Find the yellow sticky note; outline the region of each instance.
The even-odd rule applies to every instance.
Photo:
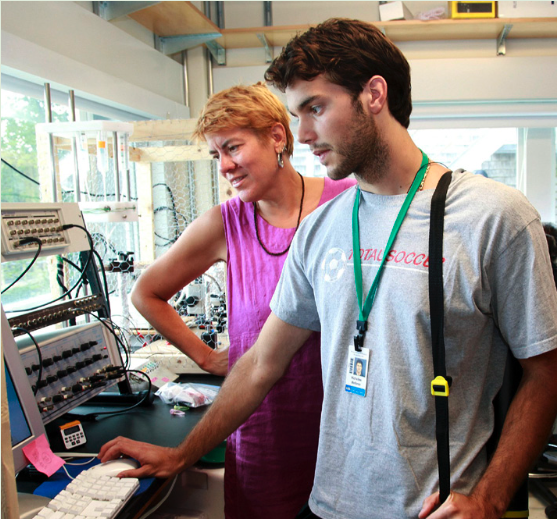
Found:
[[[35,468],[49,477],[56,472],[59,468],[63,466],[65,462],[59,457],[54,454],[51,450],[45,435],[43,434],[22,449],[26,457]]]

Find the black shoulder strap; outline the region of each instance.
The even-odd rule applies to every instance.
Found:
[[[451,172],[449,171],[442,176],[432,197],[431,208],[429,244],[429,289],[434,380],[431,385],[432,393],[435,398],[437,454],[439,470],[439,484],[440,502],[443,503],[449,495],[450,491],[449,419],[448,398],[451,379],[446,375],[445,358],[444,331],[443,263],[443,238],[445,203],[448,187],[451,181]]]

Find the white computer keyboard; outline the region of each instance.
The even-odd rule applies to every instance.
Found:
[[[134,494],[139,485],[139,480],[135,478],[120,478],[103,475],[99,475],[89,470],[82,472],[44,508],[36,515],[34,519],[87,519],[92,518],[113,519]]]

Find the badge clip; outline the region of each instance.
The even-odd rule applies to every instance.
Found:
[[[365,334],[363,332],[359,332],[359,334],[354,336],[354,344],[356,351],[360,352],[362,351]]]

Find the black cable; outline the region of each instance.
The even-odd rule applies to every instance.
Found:
[[[166,243],[164,244],[156,244],[159,246],[165,246],[170,245],[174,243],[179,239],[177,238],[171,239],[161,235],[156,232],[154,232],[154,235],[159,238],[166,241]]]
[[[85,191],[80,191],[80,194],[87,195],[91,197],[99,198],[103,198],[113,196],[115,197],[117,195],[114,193],[100,194],[96,193],[92,193]],[[76,190],[62,190],[62,194],[74,194]],[[129,200],[132,201],[136,201],[139,199],[136,197],[132,197],[131,194]],[[123,195],[121,196],[125,196],[127,195]]]
[[[165,187],[169,194],[172,205],[172,210],[174,217],[176,227],[175,232],[175,234],[176,240],[179,236],[179,224],[178,220],[177,215],[176,205],[173,193],[169,186],[165,183],[158,183],[153,185],[153,189],[155,187],[161,186]]]
[[[67,292],[67,288],[64,284],[64,280],[63,263],[61,256],[57,256],[57,269],[56,280],[59,286],[62,290],[63,292]],[[71,296],[70,294],[70,298],[71,300]]]
[[[36,180],[27,175],[19,170],[2,158],[1,161],[13,170],[27,179],[31,181],[40,187],[40,183]]]
[[[159,206],[153,210],[153,213],[156,214],[159,212],[164,211],[171,211],[182,218],[184,220],[184,224],[187,225],[188,221],[185,215],[178,211],[174,208],[166,206]]]
[[[32,260],[21,274],[9,285],[0,292],[3,294],[18,282],[31,268],[38,258],[41,252],[42,248],[42,244],[40,239],[32,237],[24,238],[18,242],[20,245],[24,245],[28,243],[34,242],[38,244],[38,248]]]
[[[143,375],[148,381],[149,386],[141,400],[135,404],[127,408],[121,410],[115,411],[109,411],[93,413],[82,415],[82,418],[91,420],[101,415],[108,415],[119,414],[127,412],[143,404],[149,397],[151,393],[152,387],[152,383],[150,377],[145,373],[141,371],[135,370],[128,370],[127,368],[126,373],[138,373]]]
[[[122,340],[115,332],[113,328],[106,323],[108,320],[113,327],[119,328],[112,320],[108,318],[102,319],[93,313],[91,312],[84,312],[89,315],[90,315],[96,319],[104,326],[105,326],[114,337],[117,342],[121,347],[124,351],[126,355],[126,360],[125,363],[121,356],[120,350],[118,349],[120,355],[120,359],[123,366],[127,367],[129,363],[129,357],[131,354],[131,347],[129,353],[127,349],[126,350],[126,346]]]
[[[100,265],[100,270],[102,274],[103,281],[105,294],[105,299],[107,306],[108,314],[111,315],[111,310],[109,298],[109,292],[106,274],[102,260],[102,259],[99,254],[95,249],[94,253],[97,257],[99,261]]]
[[[125,368],[128,369],[130,364],[132,351],[131,350],[131,346],[126,337],[123,328],[118,325],[111,319],[111,324],[115,330],[120,332],[121,336],[118,337],[124,345],[125,343],[124,350],[126,353],[126,359]]]
[[[81,272],[81,270],[79,266],[70,260],[65,257],[61,256],[60,257],[62,260],[63,261],[71,266],[80,272]]]
[[[85,265],[81,271],[81,275],[75,284],[66,292],[57,298],[46,303],[30,308],[26,309],[10,310],[4,310],[8,313],[24,313],[38,309],[44,307],[62,299],[67,295],[71,293],[84,279],[86,271],[90,264],[92,259],[94,250],[93,241],[91,236],[89,232],[82,226],[75,224],[62,225],[62,227],[64,230],[75,227],[84,230],[87,235],[90,246],[89,254]]]
[[[42,356],[41,352],[40,347],[30,332],[26,329],[18,326],[19,327],[13,327],[12,330],[17,330],[21,331],[25,333],[30,337],[36,348],[38,356],[39,368],[38,378],[36,382],[35,387],[33,391],[33,395],[36,395],[39,388],[39,384],[42,378]]]
[[[105,255],[107,251],[108,253],[108,249],[112,250],[112,251],[115,255],[119,254],[115,246],[110,242],[109,242],[103,234],[99,232],[95,232],[91,235],[95,238],[101,238],[97,241],[100,241],[104,243],[105,249]]]

